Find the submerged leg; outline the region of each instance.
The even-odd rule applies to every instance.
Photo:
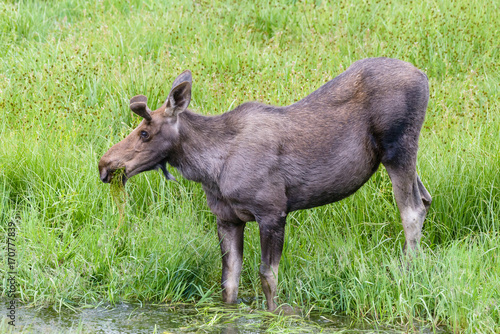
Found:
[[[243,242],[245,223],[241,222],[233,223],[222,220],[218,218],[217,221],[218,233],[222,257],[222,277],[221,281],[223,301],[227,303],[237,303],[238,288],[242,265],[243,247]]]
[[[413,251],[417,249],[421,238],[423,223],[432,200],[430,195],[421,182],[414,168],[408,169],[386,165],[386,168],[391,179],[396,200],[399,210],[405,234],[405,241],[404,250],[408,253],[408,248]]]
[[[286,214],[278,217],[266,217],[259,220],[260,239],[261,245],[261,263],[259,271],[263,290],[266,297],[268,311],[273,311],[278,307],[275,300],[277,293],[277,287],[279,263],[281,258],[283,246],[286,220]]]

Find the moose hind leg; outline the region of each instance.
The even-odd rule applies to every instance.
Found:
[[[237,303],[238,287],[242,267],[243,245],[245,223],[241,222],[235,224],[222,220],[218,218],[217,221],[218,234],[222,256],[222,276],[221,280],[222,294],[223,301],[227,303]]]
[[[279,263],[281,258],[283,246],[286,220],[286,216],[279,216],[281,217],[269,218],[259,220],[259,224],[261,248],[261,263],[259,271],[263,291],[266,297],[267,307],[269,311],[274,311],[277,307],[276,301]]]
[[[390,165],[385,165],[392,182],[395,198],[399,209],[405,236],[405,241],[404,250],[408,253],[408,248],[413,251],[417,249],[422,235],[422,231],[423,223],[432,200],[430,195],[423,185],[418,176],[413,166],[410,170],[402,168],[394,167]]]

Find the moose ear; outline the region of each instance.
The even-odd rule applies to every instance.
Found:
[[[177,86],[182,83],[185,82],[190,82],[188,83],[192,84],[192,75],[190,71],[189,70],[185,70],[175,79],[172,85],[172,90]]]
[[[187,109],[191,99],[191,82],[187,81],[184,81],[179,84],[174,86],[170,92],[167,99],[166,104],[166,110],[170,116],[176,116],[180,113]]]
[[[148,121],[152,120],[150,113],[152,111],[148,108],[147,103],[147,97],[143,95],[138,95],[133,97],[130,101],[130,108],[133,112],[142,117]]]

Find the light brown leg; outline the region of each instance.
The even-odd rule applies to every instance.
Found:
[[[259,272],[261,280],[263,291],[266,297],[268,311],[274,311],[277,307],[276,301],[279,263],[281,258],[283,246],[286,220],[286,216],[281,216],[279,217],[267,217],[260,220],[259,222],[261,249],[261,263]]]
[[[414,169],[408,171],[401,168],[386,166],[388,172],[391,179],[396,200],[399,210],[405,234],[405,252],[408,252],[408,249],[415,251],[418,247],[422,234],[423,223],[432,200],[431,197],[420,180]]]
[[[243,242],[245,223],[241,222],[236,223],[232,223],[217,219],[218,234],[219,238],[222,256],[222,277],[221,281],[223,301],[227,303],[236,303],[237,301],[239,281],[242,267],[243,247]]]

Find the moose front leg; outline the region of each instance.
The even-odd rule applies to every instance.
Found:
[[[232,223],[218,218],[217,221],[218,233],[222,257],[222,280],[221,278],[222,295],[223,301],[227,303],[237,303],[238,288],[242,265],[243,247],[243,242],[245,223],[243,222]]]
[[[261,252],[261,263],[259,272],[263,291],[266,297],[268,311],[274,311],[277,307],[276,301],[279,263],[281,258],[283,246],[286,220],[286,214],[278,217],[269,217],[258,220],[260,232]]]

